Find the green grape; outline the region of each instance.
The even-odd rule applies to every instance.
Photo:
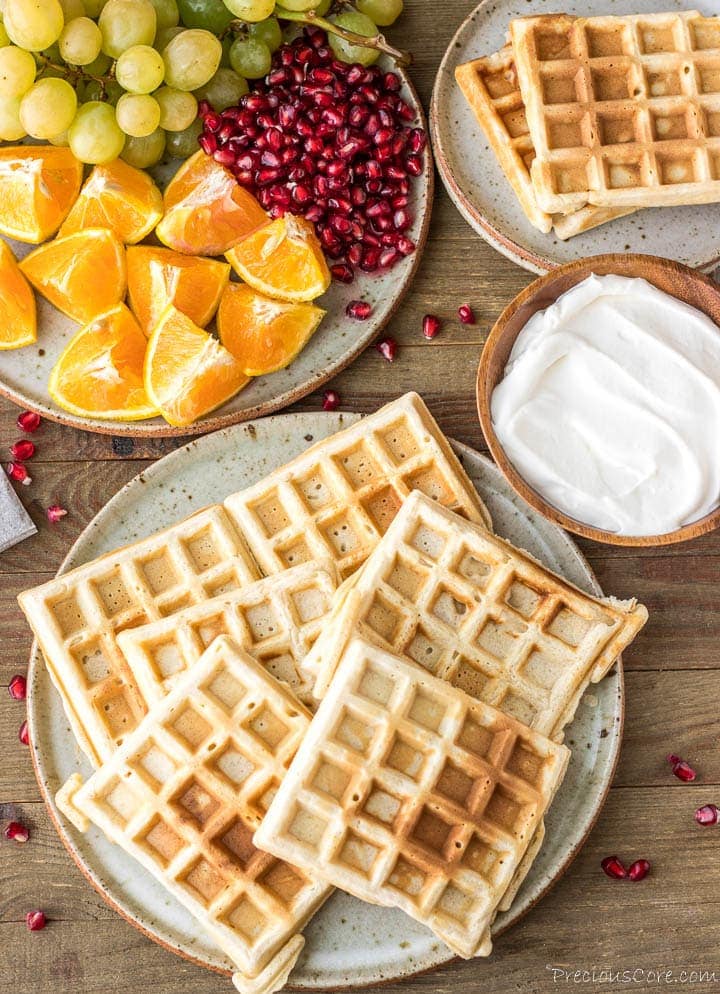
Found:
[[[78,98],[82,104],[92,101],[100,101],[105,102],[114,106],[125,92],[123,88],[114,80],[108,80],[105,84],[93,78],[78,86]]]
[[[228,33],[221,38],[222,52],[220,65],[225,68],[229,68],[230,66],[229,52],[234,40],[232,33]]]
[[[127,49],[136,45],[152,45],[156,31],[156,12],[150,0],[108,0],[100,15],[98,23],[103,35],[103,52],[116,60]]]
[[[315,13],[319,16],[325,16],[329,11],[332,5],[333,0],[320,0],[320,2],[316,5],[315,9]]]
[[[282,30],[276,17],[270,17],[265,20],[255,23],[249,25],[249,36],[255,40],[263,42],[273,54],[279,48],[283,40]],[[328,0],[328,6],[333,1]]]
[[[216,36],[208,31],[199,29],[190,29],[174,37],[162,53],[165,65],[165,79],[168,85],[183,91],[193,91],[207,83],[213,76],[218,68],[222,52],[222,46]]]
[[[6,0],[3,12],[4,27],[9,37],[18,47],[31,51],[41,51],[48,48],[59,38],[64,23],[63,12],[58,0],[24,0]]]
[[[336,57],[341,60],[348,63],[359,63],[365,66],[371,65],[378,60],[380,54],[377,50],[352,44],[337,35],[329,34],[329,43]],[[357,34],[370,37],[377,34],[376,25],[369,17],[355,10],[348,10],[330,19],[337,25]]]
[[[149,46],[133,46],[122,54],[117,61],[115,68],[115,76],[118,83],[128,92],[138,94],[147,94],[158,88],[163,82],[165,71],[164,63],[161,55],[153,48]]]
[[[254,80],[262,78],[270,71],[272,59],[271,51],[264,42],[251,38],[237,37],[230,48],[230,63],[233,69],[242,77]]]
[[[74,120],[68,131],[68,140],[70,148],[76,158],[85,163],[100,164],[114,160],[121,154],[125,141],[125,136],[118,125],[114,108],[106,103],[98,102],[91,102],[80,107]]]
[[[16,97],[4,97],[0,102],[0,140],[5,141],[16,141],[25,137],[26,133],[20,121],[19,113],[20,105],[20,98]]]
[[[102,34],[96,23],[88,17],[81,16],[67,22],[60,37],[58,44],[60,56],[67,64],[84,66],[93,63],[100,54],[102,42]]]
[[[208,30],[217,35],[221,34],[233,19],[233,15],[221,0],[177,0],[180,16],[183,24],[188,28],[199,28]]]
[[[116,116],[118,125],[125,134],[134,137],[140,138],[148,136],[159,127],[161,113],[159,104],[153,97],[145,94],[134,94],[126,93],[119,99],[116,109]]]
[[[172,39],[185,30],[182,26],[173,26],[171,27],[158,29],[153,46],[158,52],[162,53]]]
[[[80,17],[86,16],[86,10],[83,0],[59,0],[63,13],[64,20],[66,24],[70,21]]]
[[[168,86],[164,86],[153,94],[160,107],[161,112],[160,121],[160,127],[165,130],[174,131],[180,131],[185,129],[194,121],[197,114],[197,100],[192,93],[177,90]]]
[[[203,128],[202,122],[198,117],[190,126],[182,131],[176,132],[169,132],[166,136],[166,149],[169,154],[176,158],[185,159],[197,152],[199,147],[198,140]]]
[[[48,139],[65,131],[69,128],[75,116],[77,108],[77,97],[74,89],[66,80],[50,78],[38,80],[23,97],[20,104],[20,120],[26,132],[31,136],[38,139]]]
[[[386,27],[392,25],[402,13],[404,4],[402,0],[356,0],[356,4],[357,10],[368,17],[378,26]]]
[[[102,76],[106,74],[112,63],[112,60],[101,52],[94,60],[83,67],[86,73],[93,76]]]
[[[130,165],[140,169],[149,168],[157,164],[162,157],[166,147],[166,136],[162,128],[158,128],[149,135],[142,137],[127,136],[124,147],[120,157]]]
[[[83,0],[86,14],[93,19],[97,19],[102,11],[107,1],[108,0]]]
[[[11,42],[6,30],[5,31],[4,23],[1,16],[0,19],[0,47],[4,47],[11,44]]]
[[[275,0],[224,0],[226,6],[236,17],[248,22],[259,22],[264,20],[274,13],[275,5]]]
[[[282,0],[281,7],[287,10],[297,12],[304,12],[316,9],[317,5],[318,5],[317,0]]]
[[[231,69],[225,68],[219,68],[211,80],[206,84],[195,91],[195,95],[198,100],[207,100],[216,111],[222,111],[231,106],[237,105],[241,97],[248,92],[249,88],[246,80]]]
[[[37,69],[34,57],[29,52],[11,45],[0,48],[0,97],[22,97],[34,83]]]
[[[179,22],[180,18],[179,12],[176,0],[151,0],[156,12],[157,24],[158,29],[177,26]]]

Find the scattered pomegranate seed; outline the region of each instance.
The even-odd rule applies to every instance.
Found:
[[[673,774],[679,779],[685,782],[693,782],[696,778],[696,771],[685,761],[676,755],[670,754],[666,759],[670,763]]]
[[[21,743],[25,745],[29,745],[29,736],[28,723],[26,719],[21,725],[19,729],[18,736]]]
[[[610,877],[616,879],[623,879],[627,877],[628,873],[623,864],[617,856],[610,856],[605,858],[601,862],[601,866],[604,872]]]
[[[334,411],[340,406],[340,396],[335,390],[329,390],[324,393],[323,398],[322,407],[324,411]]]
[[[54,524],[58,522],[62,518],[68,514],[67,510],[58,505],[53,505],[48,507],[46,512],[49,521]]]
[[[25,677],[19,674],[12,677],[8,686],[8,691],[12,699],[20,701],[25,699],[27,686]]]
[[[634,861],[628,870],[627,875],[630,880],[636,882],[645,878],[650,871],[651,865],[649,861],[645,859],[639,859]]]
[[[393,362],[397,351],[397,342],[392,338],[386,338],[377,343],[376,346],[377,351],[389,362]]]
[[[41,423],[40,415],[34,412],[28,411],[22,411],[18,417],[16,423],[19,429],[27,433],[34,433],[39,427]]]
[[[26,913],[26,920],[27,928],[31,931],[37,931],[42,930],[46,926],[47,920],[45,913],[40,910],[37,910]]]
[[[423,319],[423,334],[426,339],[434,339],[439,332],[441,327],[441,321],[437,316],[430,314],[426,314]]]
[[[372,311],[371,305],[365,301],[359,300],[353,300],[348,303],[346,310],[347,315],[355,320],[364,321],[369,317]]]
[[[712,804],[706,804],[697,809],[694,816],[697,823],[703,826],[709,826],[717,824],[720,817],[720,813],[716,805]]]
[[[28,485],[33,481],[26,468],[22,463],[16,462],[12,462],[6,465],[6,471],[10,479],[23,485]]]
[[[461,304],[458,309],[458,313],[460,320],[463,324],[474,325],[476,322],[475,314],[471,307],[467,304]]]
[[[28,439],[22,439],[17,441],[9,448],[13,459],[22,462],[33,457],[36,450],[34,443]]]
[[[4,834],[6,839],[20,843],[24,843],[28,841],[30,833],[27,827],[18,822],[12,821],[5,827]]]

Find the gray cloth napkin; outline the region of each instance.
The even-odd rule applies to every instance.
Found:
[[[4,551],[15,544],[36,533],[37,529],[21,503],[10,482],[4,470],[0,466],[0,552]]]

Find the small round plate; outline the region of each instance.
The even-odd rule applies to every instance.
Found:
[[[454,72],[457,65],[500,50],[506,42],[509,20],[521,16],[556,13],[560,7],[567,14],[589,15],[587,0],[503,0],[483,0],[458,29],[447,50],[437,74],[430,111],[431,134],[439,173],[452,200],[468,223],[497,250],[528,271],[543,274],[557,266],[587,256],[619,251],[665,255],[670,251],[675,259],[689,266],[709,272],[720,263],[720,204],[643,210],[562,242],[552,234],[543,234],[529,223],[468,105],[455,82]],[[697,9],[707,15],[717,14],[717,0],[663,0],[661,10]],[[613,0],[595,0],[591,6],[593,15],[625,13]],[[657,12],[659,0],[634,0],[631,9],[634,14]]]
[[[188,427],[174,428],[159,417],[138,422],[118,422],[73,416],[55,404],[46,389],[50,373],[60,353],[79,326],[58,311],[38,294],[38,342],[17,350],[3,352],[0,361],[0,393],[16,403],[55,421],[94,432],[137,437],[162,437],[201,434],[277,411],[314,391],[347,366],[362,352],[392,318],[409,286],[419,264],[427,237],[433,200],[434,173],[431,151],[427,146],[424,172],[412,186],[411,208],[414,220],[408,235],[416,245],[416,251],[399,262],[389,271],[370,274],[358,273],[353,283],[347,286],[334,280],[327,292],[315,302],[327,312],[318,330],[301,353],[286,369],[255,379],[229,402]],[[427,130],[427,122],[418,96],[407,74],[384,56],[378,64],[399,74],[404,82],[401,95],[416,111],[418,124]],[[360,322],[346,316],[347,303],[354,299],[363,299],[372,305],[372,313],[368,321]],[[161,185],[169,180],[181,163],[171,158],[155,170],[157,180]],[[15,242],[9,242],[17,256],[23,257],[35,247]]]
[[[195,441],[160,460],[121,490],[89,524],[60,568],[62,572],[125,543],[132,542],[262,477],[316,442],[357,420],[357,414],[287,414],[223,430]],[[119,913],[161,945],[210,969],[229,970],[229,962],[196,927],[191,916],[151,876],[94,828],[82,836],[60,816],[54,802],[55,792],[78,769],[86,778],[92,771],[73,739],[68,723],[41,656],[34,650],[30,666],[28,711],[35,768],[40,788],[58,832],[69,853],[100,895]],[[290,979],[293,986],[309,990],[359,987],[409,976],[450,961],[454,956],[431,932],[399,911],[368,905],[337,891],[305,928],[306,946]],[[582,844],[602,807],[619,754],[624,702],[620,667],[585,695],[565,740],[574,749],[567,776],[547,817],[546,841],[510,911],[495,920],[495,934],[519,920],[560,876]],[[454,445],[492,515],[497,531],[585,590],[600,592],[594,575],[570,538],[520,501],[492,463],[469,448]]]

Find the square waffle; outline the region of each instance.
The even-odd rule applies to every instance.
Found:
[[[633,208],[618,210],[596,207],[585,207],[566,215],[552,215],[540,209],[530,175],[531,164],[535,156],[535,150],[529,133],[524,104],[520,90],[511,46],[507,45],[501,51],[458,66],[455,71],[456,80],[486,137],[525,214],[532,225],[545,233],[554,228],[556,235],[563,240],[587,231],[616,218],[633,212]]]
[[[579,699],[589,682],[598,682],[648,619],[643,605],[589,596],[546,569],[530,556],[416,493],[408,500],[363,570],[346,585],[343,599],[325,633],[317,641],[305,663],[317,673],[315,696],[324,697],[346,643],[356,634],[411,659],[435,675],[560,742],[565,725],[573,718]]]
[[[532,179],[541,210],[568,213],[591,203],[611,207],[698,204],[720,201],[720,19],[703,17],[696,10],[661,14],[575,18],[561,14],[515,19],[509,25],[516,67],[536,156],[531,165]]]
[[[410,392],[347,429],[315,445],[255,485],[226,499],[225,505],[245,537],[259,565],[267,575],[310,560],[333,558],[343,579],[363,564],[390,524],[408,494],[415,488],[472,520],[490,527],[490,518],[467,475],[421,398]]]
[[[357,637],[346,644],[331,685],[254,839],[257,846],[366,901],[399,908],[428,927],[457,954],[466,958],[491,952],[490,924],[564,774],[570,751],[415,665]]]
[[[115,752],[85,783],[75,773],[56,796],[59,809],[84,833],[92,822],[113,842],[143,865],[194,917],[235,965],[234,984],[244,994],[270,994],[284,985],[304,943],[300,930],[332,890],[329,886],[286,863],[255,848],[251,838],[309,726],[309,715],[285,688],[226,637],[215,640],[198,663],[146,717]]]
[[[260,575],[243,540],[222,506],[212,506],[153,536],[102,557],[19,595],[19,603],[36,637],[78,743],[95,767],[109,757],[141,720],[147,709],[115,638],[120,631],[173,614],[180,609],[239,588],[258,579]]]
[[[334,563],[306,563],[209,600],[196,604],[173,615],[120,633],[118,643],[144,698],[150,706],[165,696],[217,636],[226,635],[256,659],[272,675],[288,685],[302,701],[312,705],[312,677],[304,671],[303,660],[321,631],[330,609],[337,582]]]

